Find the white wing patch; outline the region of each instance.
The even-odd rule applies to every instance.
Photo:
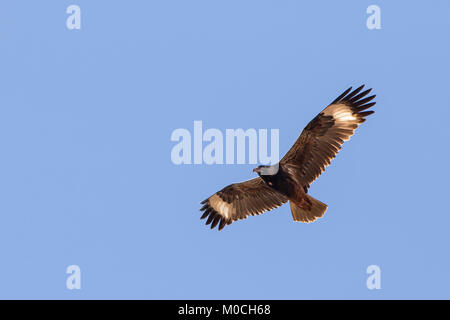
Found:
[[[339,122],[353,121],[358,119],[353,115],[353,113],[350,107],[344,104],[335,104],[324,110],[324,114],[328,116],[332,115],[334,119]]]
[[[333,117],[339,121],[347,121],[356,120],[356,117],[352,115],[352,113],[348,111],[349,112],[343,112],[338,114],[334,114]]]
[[[359,126],[360,120],[354,113],[351,108],[351,107],[345,104],[336,104],[330,106],[323,111],[324,115],[333,117],[335,121],[335,126],[329,130],[329,134],[334,134],[336,130],[338,131],[341,129],[349,131],[343,136],[340,138],[345,141],[350,139],[353,134],[355,129]]]
[[[219,196],[215,194],[209,198],[209,202],[210,206],[222,216],[226,219],[229,219],[235,212],[235,208],[230,204],[222,200]]]

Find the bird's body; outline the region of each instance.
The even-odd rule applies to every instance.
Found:
[[[297,179],[297,175],[295,174],[296,168],[285,164],[279,163],[277,169],[277,173],[273,175],[262,175],[260,176],[268,186],[282,194],[289,200],[294,211],[298,211],[298,208],[306,210],[310,210],[313,204],[312,199],[307,193],[307,191],[304,187],[305,183],[303,183]],[[318,217],[312,216],[310,219],[305,217],[304,222],[310,222],[309,220],[313,221]],[[294,216],[295,221],[301,221],[301,217]]]
[[[301,203],[306,197],[306,192],[303,187],[303,184],[296,177],[291,167],[283,164],[278,164],[277,172],[273,175],[261,175],[261,177],[266,184],[270,187],[279,192],[285,196],[291,201],[295,203]]]
[[[244,182],[229,185],[202,202],[202,219],[208,217],[206,224],[211,224],[211,229],[219,224],[219,230],[237,220],[244,219],[250,215],[256,215],[280,206],[289,201],[294,221],[311,222],[324,215],[327,205],[307,194],[310,184],[319,176],[341,148],[344,141],[349,139],[358,125],[365,121],[365,117],[373,113],[373,111],[364,111],[373,106],[375,102],[368,103],[376,96],[365,97],[372,89],[360,93],[364,85],[351,92],[351,87],[337,98],[311,121],[307,125],[295,143],[278,164],[271,166],[260,166],[252,170],[260,176]]]

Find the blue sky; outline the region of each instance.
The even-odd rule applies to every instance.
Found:
[[[336,298],[346,299],[449,298],[450,279],[448,187],[448,140],[450,48],[448,41],[450,2],[400,1],[203,1],[71,1],[3,1],[0,5],[0,151],[0,298],[118,299],[201,299],[240,298],[283,299]],[[253,177],[252,165],[174,165],[171,160],[171,133],[179,127],[193,131],[193,120],[202,120],[204,128],[255,128],[280,129],[280,156],[288,150],[309,120],[346,88],[364,83],[375,90],[377,112],[360,128],[321,177],[312,186],[309,194],[330,205],[325,217],[312,224],[293,223],[288,206],[233,224],[220,232],[209,230],[200,219],[199,202],[228,184]],[[81,8],[81,30],[66,29],[66,8],[74,3]],[[66,289],[66,267],[77,264],[81,269],[81,290]],[[374,264],[381,268],[381,290],[366,289],[366,268]],[[381,30],[368,30],[366,8],[373,3],[381,8]]]

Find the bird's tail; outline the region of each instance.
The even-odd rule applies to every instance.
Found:
[[[307,194],[305,199],[299,203],[293,203],[291,200],[290,205],[292,214],[294,221],[305,222],[307,223],[312,222],[323,216],[326,211],[328,206],[320,201],[308,195]]]

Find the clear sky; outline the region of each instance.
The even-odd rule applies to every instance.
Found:
[[[200,1],[196,0],[150,1],[10,1],[0,3],[0,298],[168,298],[265,298],[270,299],[335,298],[449,298],[450,275],[448,187],[448,142],[450,47],[449,1]],[[194,120],[202,120],[204,128],[245,128],[280,129],[280,156],[288,150],[306,124],[344,89],[364,83],[375,90],[377,110],[346,144],[324,174],[312,186],[309,193],[330,206],[325,216],[313,224],[294,223],[288,206],[235,223],[220,232],[208,229],[200,219],[199,202],[228,184],[253,177],[252,165],[175,165],[171,160],[171,132],[180,127],[193,132]],[[81,30],[66,28],[67,6],[74,4],[81,8]],[[366,8],[374,3],[381,8],[381,29],[368,30]],[[381,268],[381,290],[368,290],[366,268],[372,264]],[[81,290],[66,288],[67,266],[78,265],[81,270]]]

